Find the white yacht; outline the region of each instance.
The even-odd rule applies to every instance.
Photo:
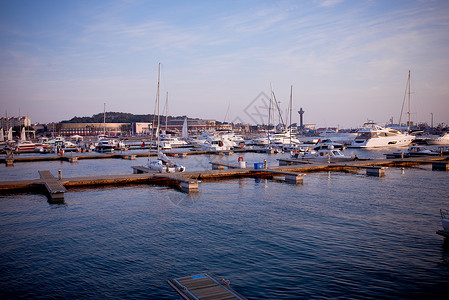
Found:
[[[208,151],[223,151],[232,150],[236,144],[235,142],[231,141],[225,137],[213,136],[209,136],[204,142],[199,144],[199,145],[203,150]]]
[[[357,133],[347,132],[342,133],[331,129],[326,129],[326,130],[320,133],[319,136],[323,139],[327,139],[333,141],[331,142],[341,143],[347,145],[351,144],[357,135]]]
[[[346,156],[339,150],[335,149],[331,146],[330,145],[328,149],[325,148],[317,150],[312,150],[306,153],[301,157],[304,159],[321,160],[334,161],[345,161],[354,160],[354,157]]]
[[[260,137],[252,140],[252,144],[263,146],[271,144],[272,145],[277,145],[282,147],[285,145],[296,144],[300,144],[301,142],[297,139],[291,135],[292,134],[288,131],[285,132],[273,133],[266,136]]]
[[[364,128],[358,131],[358,134],[354,140],[349,147],[354,148],[374,148],[378,147],[401,146],[408,146],[415,138],[415,136],[405,133],[403,133],[397,130],[389,128],[385,128],[371,122],[364,124]]]
[[[160,135],[159,140],[159,144],[160,148],[165,149],[171,149],[173,148],[187,146],[188,144],[186,141],[178,139],[177,137],[173,137],[168,135]]]
[[[447,132],[436,138],[431,138],[426,140],[426,143],[430,145],[449,145],[449,132]]]

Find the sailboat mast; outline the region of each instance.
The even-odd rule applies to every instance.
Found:
[[[105,109],[106,103],[104,103],[104,113],[103,128],[103,134],[105,135],[106,128],[105,123]]]
[[[290,99],[290,114],[289,119],[290,117],[290,135],[289,133],[290,139],[290,144],[291,146],[292,139],[291,134],[292,136],[292,86],[291,84]]]
[[[409,74],[408,78],[409,84],[408,102],[409,106],[408,113],[408,131],[410,132],[411,113],[410,92],[411,82],[410,71],[409,69]]]
[[[157,151],[159,151],[159,135],[160,117],[160,71],[161,65],[159,62],[158,73],[158,79],[157,96],[156,100],[157,104],[157,110],[158,120],[157,133],[156,131],[157,137]]]
[[[166,112],[165,125],[165,133],[167,133],[168,116],[168,92],[166,92],[166,110],[165,114]]]
[[[271,117],[271,110],[273,98],[273,91],[271,82],[270,81],[270,86],[271,94],[269,106],[268,117],[267,130],[267,134],[269,138],[269,132]]]

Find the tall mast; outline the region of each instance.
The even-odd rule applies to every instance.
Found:
[[[267,134],[269,137],[269,130],[271,118],[271,110],[273,98],[273,91],[271,82],[270,81],[270,86],[271,94],[269,106],[268,117],[267,130]]]
[[[105,135],[106,128],[105,123],[105,109],[106,103],[104,103],[104,114],[103,129],[103,134]]]
[[[410,71],[409,69],[409,74],[408,78],[409,84],[408,102],[409,106],[408,113],[408,131],[410,132],[411,113],[411,109],[410,96],[411,79],[410,75]]]
[[[159,102],[160,98],[160,71],[161,65],[159,62],[158,73],[158,79],[157,96],[156,100],[157,104],[157,110],[158,120],[157,133],[156,131],[157,137],[157,151],[159,151],[159,135],[160,117],[160,109],[159,111],[160,106]]]
[[[165,125],[165,133],[167,133],[168,116],[168,92],[166,92],[166,110],[165,114],[166,112]]]
[[[291,146],[292,136],[291,138],[292,132],[292,86],[291,84],[290,100],[290,117],[289,115],[290,121],[290,135],[289,133],[290,139],[290,144]]]

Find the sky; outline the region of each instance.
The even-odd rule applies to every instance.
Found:
[[[216,1],[82,0],[0,0],[0,116],[28,115],[33,123],[59,122],[77,116],[90,116],[107,111],[147,114],[154,114],[158,82],[158,65],[161,64],[160,97],[162,111],[168,95],[168,114],[230,122],[267,123],[268,103],[272,93],[279,103],[285,122],[288,117],[290,94],[292,90],[293,122],[299,122],[298,109],[304,109],[304,123],[324,127],[357,128],[368,120],[383,123],[408,119],[408,94],[407,85],[409,70],[411,74],[410,115],[412,121],[431,123],[433,113],[433,124],[449,123],[449,0],[415,0],[376,0]]]

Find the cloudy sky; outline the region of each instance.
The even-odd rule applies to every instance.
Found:
[[[287,110],[291,86],[293,86],[293,110],[305,109],[305,123],[313,123],[321,127],[359,127],[368,119],[381,123],[399,120],[406,90],[408,73],[411,69],[411,119],[416,122],[430,122],[432,112],[436,123],[449,123],[449,1],[377,0],[216,1],[82,0],[73,1],[53,0],[0,0],[0,116],[28,115],[33,122],[61,121],[76,116],[89,116],[102,112],[105,102],[107,111],[147,114],[154,112],[157,86],[158,64],[162,65],[161,93],[163,101],[169,92],[169,114],[229,121],[259,122],[263,119],[265,98],[271,96],[270,83],[283,112]],[[407,104],[401,118],[406,120]],[[295,112],[294,121],[300,116]]]

